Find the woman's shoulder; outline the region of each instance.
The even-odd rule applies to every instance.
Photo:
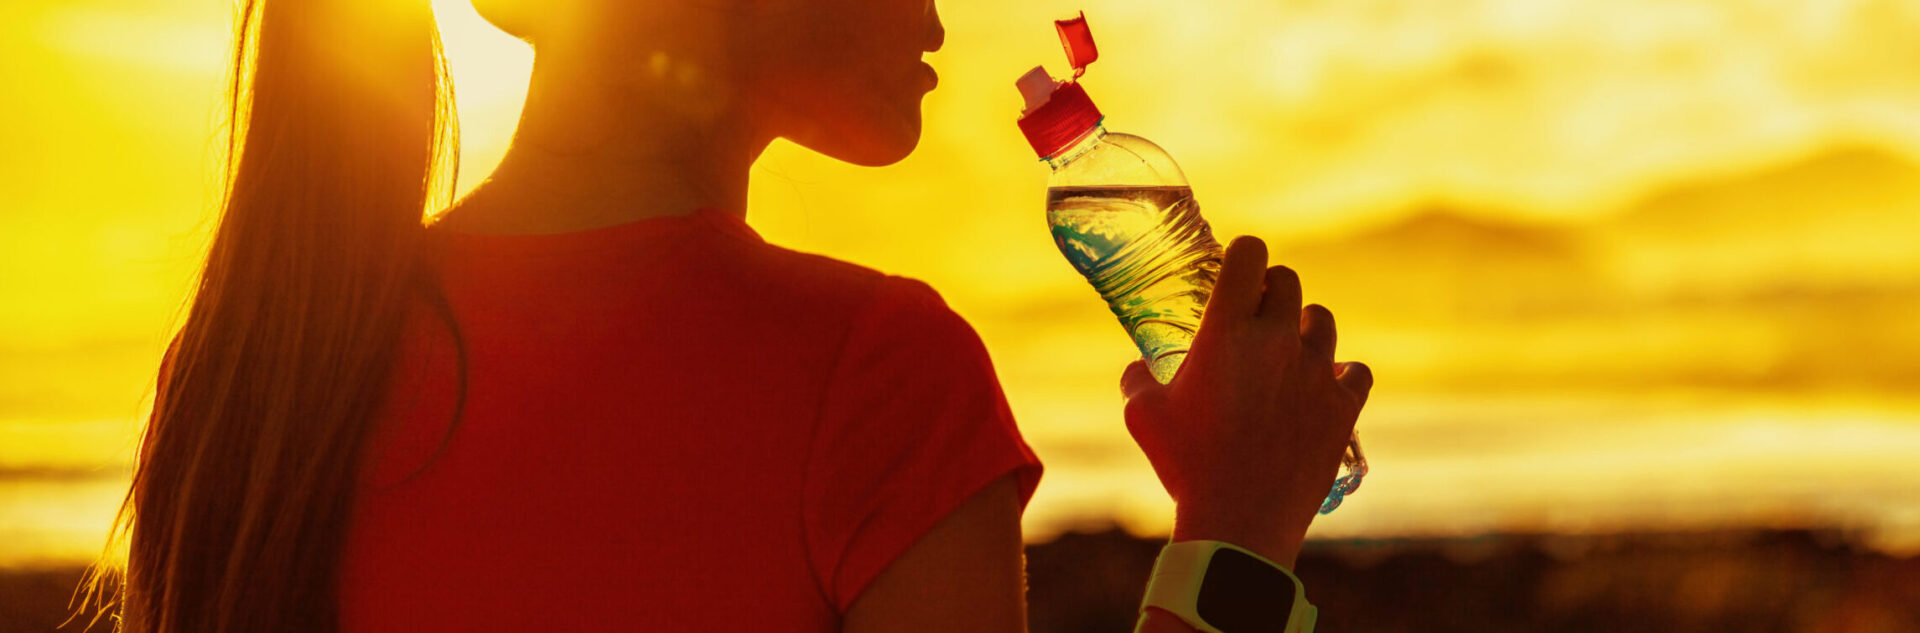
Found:
[[[965,323],[951,309],[941,294],[926,281],[905,275],[890,273],[825,255],[773,246],[775,264],[764,277],[788,291],[811,297],[830,293],[849,311],[848,317],[856,327],[904,326],[908,327],[942,325],[954,322]]]
[[[739,265],[735,287],[761,299],[787,304],[833,305],[849,320],[856,325],[876,326],[876,316],[891,319],[905,317],[912,321],[923,319],[957,319],[939,292],[926,282],[913,277],[891,273],[828,255],[761,241],[722,248],[739,248],[738,256],[725,258]]]

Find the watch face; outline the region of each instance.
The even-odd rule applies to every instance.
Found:
[[[1294,583],[1282,571],[1242,552],[1224,548],[1215,551],[1207,567],[1195,605],[1197,615],[1208,624],[1226,633],[1280,633],[1285,631],[1293,606],[1295,591]]]

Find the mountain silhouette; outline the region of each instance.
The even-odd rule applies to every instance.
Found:
[[[1492,214],[1468,212],[1445,204],[1427,204],[1389,224],[1334,238],[1277,247],[1274,259],[1301,272],[1310,300],[1412,318],[1532,318],[1585,305],[1588,297],[1608,283],[1578,226],[1495,219]]]
[[[1920,250],[1914,247],[1920,235],[1920,168],[1905,158],[1885,150],[1859,146],[1842,146],[1821,151],[1788,163],[1680,184],[1649,195],[1603,223],[1616,265],[1644,286],[1665,287],[1668,294],[1743,294],[1755,287],[1815,289],[1828,286],[1882,286],[1920,277]]]

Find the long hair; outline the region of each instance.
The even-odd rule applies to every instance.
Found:
[[[430,283],[419,260],[425,213],[450,199],[457,144],[450,83],[428,0],[239,0],[228,102],[231,113],[221,217],[184,322],[163,362],[153,412],[143,435],[129,493],[114,524],[114,541],[124,540],[128,562],[118,584],[120,630],[141,633],[330,631],[337,628],[336,581],[364,438],[386,394],[410,297]],[[107,575],[96,568],[88,587],[88,600],[101,600]]]

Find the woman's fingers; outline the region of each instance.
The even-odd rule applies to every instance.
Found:
[[[1259,310],[1261,318],[1270,322],[1283,331],[1289,333],[1297,333],[1300,327],[1302,294],[1299,278],[1293,269],[1283,266],[1274,266],[1265,270],[1264,281],[1265,287]]]
[[[1202,317],[1202,330],[1209,329],[1209,325],[1229,321],[1243,321],[1253,316],[1261,301],[1264,272],[1266,268],[1267,253],[1264,241],[1250,236],[1241,236],[1233,240],[1226,249],[1219,275]]]
[[[1342,362],[1336,364],[1336,381],[1350,393],[1356,397],[1360,405],[1364,407],[1374,382],[1374,377],[1369,367],[1363,363],[1357,362]]]
[[[1300,318],[1299,335],[1307,358],[1320,363],[1331,363],[1334,357],[1337,340],[1337,334],[1333,314],[1326,308],[1317,304],[1313,304],[1299,310]]]

